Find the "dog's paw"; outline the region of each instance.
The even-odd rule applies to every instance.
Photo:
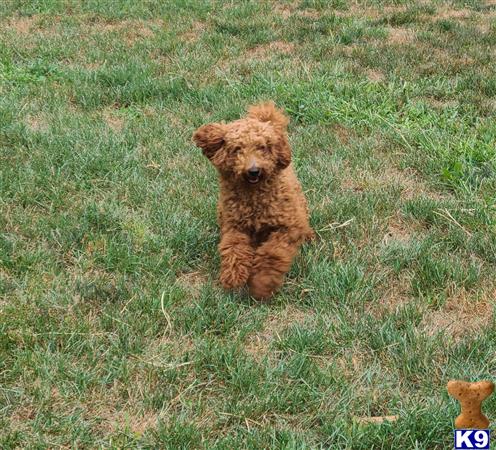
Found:
[[[247,283],[249,275],[249,270],[246,268],[241,266],[234,270],[226,270],[228,269],[221,270],[220,278],[220,282],[224,289],[228,290],[237,288],[241,287]]]
[[[251,284],[249,288],[250,297],[251,296],[257,300],[267,300],[273,295],[274,291],[268,287],[266,286],[257,285]]]
[[[283,280],[283,274],[275,274],[257,273],[250,278],[248,282],[249,284],[249,291],[251,296],[258,300],[267,300],[279,289],[282,284]]]
[[[305,241],[309,242],[315,240],[316,238],[316,234],[314,230],[310,228],[306,234],[305,235]]]

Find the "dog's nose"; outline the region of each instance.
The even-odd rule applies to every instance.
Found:
[[[254,178],[259,176],[260,175],[261,171],[258,167],[254,166],[251,167],[247,170],[249,176]]]
[[[249,177],[255,178],[259,176],[261,171],[254,162],[247,171]]]

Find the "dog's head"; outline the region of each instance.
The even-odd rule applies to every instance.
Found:
[[[253,106],[249,108],[247,117],[227,124],[213,123],[205,125],[197,129],[193,135],[193,139],[196,145],[201,148],[204,154],[224,177],[236,179],[252,186],[269,179],[288,166],[291,161],[291,153],[286,132],[289,119],[270,102]]]

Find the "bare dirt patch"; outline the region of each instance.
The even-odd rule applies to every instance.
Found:
[[[375,175],[374,178],[379,185],[393,185],[398,186],[401,190],[401,199],[408,200],[421,196],[425,196],[434,200],[441,200],[446,197],[440,193],[431,190],[419,176],[412,170],[408,168],[401,170],[392,164],[386,164],[383,171],[380,173]]]
[[[207,277],[204,273],[198,272],[194,272],[184,273],[178,276],[177,281],[178,284],[193,295],[193,297],[198,297],[199,294],[202,287],[207,281]]]
[[[321,15],[322,14],[318,11],[314,9],[306,9],[304,10],[298,11],[298,13],[297,13],[299,16],[314,19],[318,19]]]
[[[133,403],[140,403],[136,397],[142,395],[137,392],[142,388],[139,385],[134,388],[135,395],[121,408],[117,406],[121,401],[121,397],[118,391],[124,387],[117,384],[115,384],[104,392],[96,390],[89,396],[90,402],[85,405],[88,419],[92,421],[97,420],[96,431],[110,433],[117,431],[129,431],[141,435],[148,429],[156,426],[158,418],[158,414],[147,411],[143,411],[129,406]]]
[[[42,116],[38,115],[31,115],[26,118],[26,124],[28,128],[32,131],[37,132],[42,132],[47,130],[48,129],[48,125],[46,121]]]
[[[295,47],[293,43],[291,43],[283,41],[274,41],[269,44],[268,49],[272,51],[275,51],[281,53],[287,54],[292,53]]]
[[[415,31],[405,28],[399,27],[397,28],[388,28],[388,41],[393,44],[400,45],[410,43],[415,39]]]
[[[113,110],[105,110],[103,114],[103,118],[108,127],[112,129],[115,132],[121,132],[124,126],[125,122],[123,118],[118,116],[113,111]]]
[[[62,18],[63,17],[55,15],[49,16],[43,15],[36,15],[21,17],[15,17],[10,19],[7,23],[6,28],[15,31],[17,34],[26,38],[30,38],[33,36],[53,36],[60,32],[58,25]]]
[[[426,97],[425,100],[428,103],[432,106],[437,109],[442,109],[451,107],[455,107],[459,104],[457,100],[441,100],[434,98],[430,97]]]
[[[163,27],[164,23],[162,19],[144,20],[131,19],[119,21],[109,21],[102,18],[86,18],[79,23],[73,26],[78,33],[78,38],[82,41],[86,41],[90,38],[106,34],[114,33],[118,35],[118,39],[124,42],[131,47],[138,41],[153,37],[156,31]],[[63,17],[58,15],[48,16],[35,15],[27,17],[19,17],[11,18],[7,23],[6,28],[14,31],[27,39],[34,38],[60,36],[64,30],[61,24]]]
[[[379,182],[387,184],[399,186],[401,190],[401,197],[405,199],[410,199],[414,197],[425,190],[425,188],[419,179],[415,175],[414,173],[408,170],[401,170],[394,166],[387,164],[379,178]]]
[[[27,421],[33,420],[36,416],[36,411],[34,406],[30,405],[26,405],[18,407],[14,410],[10,417],[10,422],[15,430],[19,430],[23,428],[23,424],[25,426]]]
[[[496,288],[479,297],[464,290],[459,291],[450,296],[445,303],[440,309],[426,313],[420,325],[420,331],[424,332],[428,335],[434,335],[439,332],[444,331],[447,335],[451,335],[453,339],[457,340],[468,334],[478,333],[492,322],[496,297]]]
[[[134,434],[140,436],[147,430],[150,428],[155,428],[157,424],[159,417],[157,413],[149,412],[138,412],[130,410],[122,410],[116,412],[110,417],[108,417],[107,425],[110,431],[129,431]]]
[[[389,219],[387,231],[382,240],[383,244],[387,245],[393,242],[406,243],[410,241],[412,236],[412,230],[410,225],[405,223],[400,216],[399,212],[398,214]]]
[[[334,133],[341,143],[346,144],[348,143],[353,135],[353,131],[341,124],[336,123],[332,127],[332,132]]]
[[[384,168],[379,172],[363,169],[354,170],[350,168],[346,168],[343,174],[341,186],[344,190],[351,190],[359,192],[372,189],[382,189],[389,186],[393,186],[398,187],[401,191],[401,199],[408,200],[422,195],[437,199],[443,197],[439,194],[431,191],[419,177],[410,169],[401,170],[396,167],[387,161],[384,161]]]
[[[459,72],[474,64],[474,59],[466,55],[459,56],[447,48],[441,48],[423,44],[417,44],[417,48],[422,50],[423,55],[419,61],[418,69],[420,73],[432,74],[438,67],[444,67],[451,71]]]
[[[159,19],[153,20],[127,20],[116,22],[100,21],[88,23],[82,25],[82,30],[86,34],[90,35],[118,33],[120,38],[125,42],[127,46],[132,46],[138,41],[153,37],[155,34],[155,30],[164,26],[163,20]]]
[[[248,336],[245,348],[246,352],[251,355],[256,359],[259,360],[268,354],[269,349],[272,342],[280,339],[280,333],[285,329],[295,323],[302,323],[312,315],[310,313],[300,310],[292,306],[288,306],[282,311],[277,312],[267,318],[261,330]]]
[[[207,28],[205,22],[195,21],[192,25],[190,30],[183,34],[181,35],[182,39],[189,43],[197,41],[206,29]]]
[[[477,29],[483,34],[486,34],[490,32],[492,27],[492,22],[490,21],[480,21],[480,22],[476,24]]]
[[[31,16],[11,18],[7,24],[7,28],[12,30],[19,34],[26,34],[30,32],[36,25],[38,21],[39,17],[35,15]]]
[[[357,345],[355,345],[342,354],[342,355],[335,359],[335,362],[345,377],[349,380],[355,380],[357,375],[363,373],[367,366],[370,360],[370,356],[367,352],[362,349]]]
[[[338,48],[341,54],[342,53],[344,56],[349,57],[353,57],[361,51],[361,46],[360,46],[356,44],[352,44],[350,45],[346,45],[339,47]]]
[[[380,71],[372,69],[368,69],[366,73],[369,80],[373,82],[381,82],[385,80],[385,75]]]
[[[494,99],[488,99],[483,102],[484,107],[493,112],[496,112],[496,100]]]
[[[352,5],[345,11],[336,11],[336,15],[347,17],[364,17],[368,19],[376,20],[407,11],[407,5],[387,6],[381,8],[366,6],[357,2]],[[480,14],[467,8],[456,9],[444,6],[437,9],[435,14],[432,15],[419,12],[419,19],[425,21],[448,20],[467,20],[474,16]],[[491,1],[496,1],[496,0],[491,0],[486,4],[489,6]]]
[[[444,7],[437,10],[435,14],[431,17],[434,19],[444,20],[457,19],[459,20],[471,18],[472,12],[468,9],[453,9]]]
[[[99,69],[102,65],[102,63],[100,62],[93,62],[89,63],[86,63],[82,64],[85,69],[88,70],[94,71]]]
[[[283,19],[288,19],[292,14],[294,10],[294,8],[289,5],[276,5],[274,9],[276,13],[280,15]]]
[[[282,41],[274,41],[270,43],[265,45],[259,45],[247,51],[245,55],[247,58],[252,59],[264,60],[275,54],[290,54],[294,51],[295,47],[293,43]]]
[[[458,9],[454,9],[447,7],[443,7],[438,9],[434,15],[429,17],[431,21],[439,20],[451,20],[460,23],[465,23],[469,22],[474,24],[481,32],[486,33],[490,31],[494,17],[496,16],[496,11],[492,10],[488,11],[476,11],[466,8]],[[491,7],[496,4],[494,0],[486,2],[486,7]],[[471,21],[476,20],[476,23]]]

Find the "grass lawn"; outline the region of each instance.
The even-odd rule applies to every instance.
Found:
[[[496,1],[312,0],[263,2],[151,1],[105,1],[7,0],[0,5],[0,448],[216,448],[451,449],[453,424],[459,405],[446,394],[448,379],[494,379],[496,372],[496,323],[494,317],[496,289]],[[218,284],[216,204],[218,189],[215,171],[191,141],[191,133],[204,122],[236,119],[254,102],[271,99],[288,112],[295,167],[307,194],[318,241],[304,247],[279,294],[269,303],[256,303],[245,293],[224,293]],[[399,415],[395,423],[364,424],[359,417]],[[485,402],[485,411],[496,422],[495,394]]]

